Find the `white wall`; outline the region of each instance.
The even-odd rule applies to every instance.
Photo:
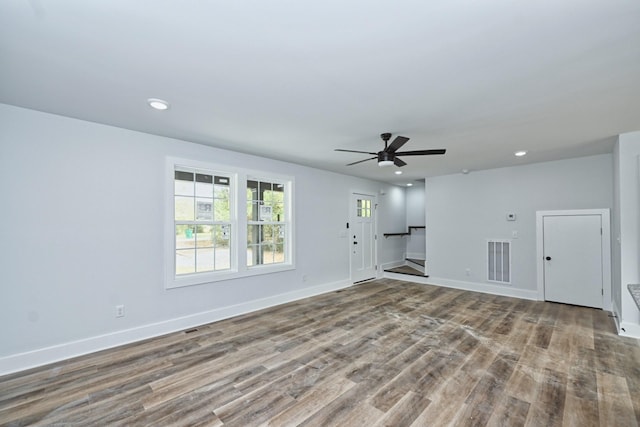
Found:
[[[612,310],[617,317],[617,321],[618,327],[621,317],[622,298],[621,275],[621,240],[620,217],[620,208],[621,204],[620,197],[620,163],[619,138],[614,145],[613,158],[613,165],[614,189],[613,194],[614,206],[611,218],[612,225],[611,230],[612,266]]]
[[[341,236],[349,217],[349,196],[352,191],[387,194],[378,198],[378,232],[394,228],[396,217],[405,218],[405,197],[403,188],[291,164],[122,129],[33,111],[0,104],[0,186],[2,197],[0,213],[0,237],[2,241],[0,301],[0,374],[206,322],[289,300],[349,285],[349,260],[348,239]],[[296,248],[296,270],[169,290],[164,289],[163,279],[164,169],[166,156],[182,157],[295,176]],[[379,239],[378,263],[397,262],[405,249],[394,240]],[[126,317],[114,318],[116,304],[126,305]]]
[[[606,154],[595,156],[474,172],[430,178],[426,179],[426,237],[428,268],[431,280],[435,283],[533,299],[537,298],[536,265],[536,210],[561,210],[596,208],[613,208],[612,155]],[[492,238],[512,240],[512,285],[496,285],[486,281],[486,240]],[[506,221],[506,215],[509,211],[518,215],[515,222]],[[518,233],[518,239],[512,239],[514,230]]]
[[[425,188],[424,184],[420,182],[416,182],[413,186],[406,189],[406,223],[408,227],[413,225],[420,226],[425,226]],[[425,241],[425,229],[413,229],[411,236],[405,237],[406,241],[406,249],[407,257],[421,259],[425,259],[426,244]]]
[[[619,194],[619,208],[617,212],[618,217],[620,242],[619,243],[619,263],[614,263],[614,268],[617,264],[620,268],[619,276],[614,275],[614,286],[620,294],[620,301],[613,300],[620,304],[617,308],[620,321],[621,334],[640,338],[640,312],[631,297],[627,289],[627,284],[634,283],[640,283],[640,186],[639,167],[640,145],[640,132],[621,134],[616,147],[617,163],[616,178]],[[618,244],[614,239],[614,244]]]

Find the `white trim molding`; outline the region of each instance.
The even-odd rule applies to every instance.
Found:
[[[207,311],[107,334],[96,336],[0,358],[0,376],[68,359],[127,344],[176,332],[274,306],[346,288],[351,286],[350,280],[343,280],[280,294],[231,306],[223,307]]]
[[[510,286],[503,286],[496,284],[492,284],[477,282],[470,282],[434,277],[425,277],[385,272],[383,277],[416,283],[432,285],[470,291],[530,300],[537,300],[537,292],[533,290],[521,289]]]
[[[602,228],[602,243],[603,305],[602,309],[608,311],[612,311],[612,275],[611,232],[610,213],[609,209],[582,209],[578,210],[568,210],[536,211],[536,261],[537,283],[537,300],[545,301],[544,288],[544,269],[543,256],[544,258],[543,219],[546,216],[565,216],[588,215],[600,215]]]
[[[640,324],[625,321],[621,321],[619,325],[618,335],[633,338],[640,339]]]

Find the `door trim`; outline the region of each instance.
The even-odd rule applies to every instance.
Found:
[[[537,300],[545,301],[544,286],[544,268],[543,255],[544,257],[543,221],[545,216],[567,216],[590,215],[601,215],[602,232],[601,239],[602,247],[603,301],[603,310],[611,311],[612,307],[612,298],[611,291],[612,285],[611,248],[610,209],[583,209],[579,210],[536,211],[536,248],[537,296]]]
[[[353,212],[352,199],[354,195],[359,195],[371,198],[373,206],[372,212],[373,216],[373,238],[372,240],[374,248],[373,257],[374,257],[373,261],[375,268],[375,279],[380,278],[380,269],[378,263],[378,221],[377,214],[378,200],[377,195],[366,191],[351,190],[350,192],[348,201],[349,205],[349,220],[350,227],[352,226]],[[351,230],[348,230],[347,235],[347,239],[349,258],[349,280],[352,285],[353,283],[353,260],[351,256],[351,243],[352,239],[349,237]]]

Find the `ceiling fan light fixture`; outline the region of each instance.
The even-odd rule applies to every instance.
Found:
[[[394,157],[392,153],[384,152],[386,151],[382,151],[378,153],[378,166],[381,167],[386,167],[394,165]]]

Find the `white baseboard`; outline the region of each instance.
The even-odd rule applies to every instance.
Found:
[[[640,326],[639,324],[623,321],[619,323],[618,333],[620,336],[629,337],[633,338],[640,339]],[[616,321],[617,324],[617,318]]]
[[[484,293],[518,298],[532,300],[537,300],[537,291],[520,289],[504,286],[475,282],[469,282],[433,277],[424,277],[389,273],[385,273],[385,277],[418,283],[472,291]]]
[[[198,313],[129,329],[56,345],[0,358],[0,376],[56,362],[142,340],[159,336],[221,320],[285,303],[345,288],[352,285],[348,280],[330,283],[276,295],[235,305]]]

